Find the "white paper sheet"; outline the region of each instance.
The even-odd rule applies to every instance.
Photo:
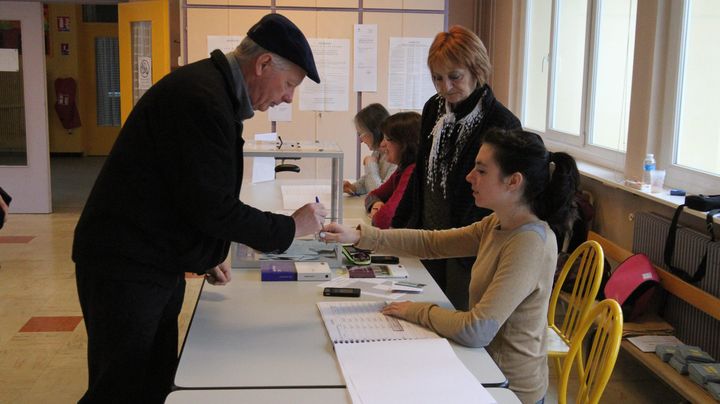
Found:
[[[680,345],[684,343],[674,336],[662,335],[646,335],[644,336],[631,337],[627,339],[639,349],[643,352],[655,352],[655,347],[658,345]]]
[[[17,49],[0,49],[0,71],[7,72],[19,72],[19,54]]]
[[[272,122],[272,121],[281,122],[288,122],[292,120],[292,106],[287,103],[282,103],[276,106],[268,108],[268,120]]]
[[[311,47],[321,81],[320,85],[310,80],[303,80],[299,90],[299,110],[304,111],[308,110],[317,111],[347,111],[349,107],[349,39],[322,39],[312,38],[307,40]]]
[[[421,110],[428,99],[436,93],[431,78],[430,72],[427,66],[427,60],[429,48],[432,42],[432,38],[391,37],[389,49],[388,90],[388,109],[410,109]]]
[[[376,404],[393,403],[435,404],[440,403],[496,403],[496,401],[472,374],[468,370],[457,357],[446,339],[416,339],[415,340],[389,341],[351,344],[335,344],[335,350],[353,403],[371,403]]]
[[[138,57],[138,90],[148,90],[152,85],[152,59],[149,57],[144,57],[140,56],[142,57]]]
[[[253,157],[252,183],[271,181],[275,179],[275,159],[272,157]],[[269,141],[273,142],[277,140],[277,133],[265,133],[263,134],[255,134],[255,141]]]
[[[361,92],[359,91],[373,92],[377,91],[377,26],[376,24],[355,24],[354,29],[354,91]]]
[[[213,50],[218,49],[224,53],[228,53],[236,48],[244,38],[244,36],[239,36],[235,35],[231,36],[223,36],[207,35],[207,53],[210,54]]]

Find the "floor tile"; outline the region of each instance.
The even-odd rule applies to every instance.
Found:
[[[82,316],[64,316],[60,317],[32,317],[18,332],[62,332],[73,331],[82,320]]]
[[[0,236],[0,243],[7,244],[26,244],[33,240],[36,236]]]

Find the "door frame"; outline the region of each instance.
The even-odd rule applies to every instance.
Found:
[[[26,130],[27,166],[0,166],[0,184],[13,198],[10,213],[52,213],[52,205],[50,171],[48,114],[43,17],[43,4],[38,2],[0,1],[0,20],[21,20],[23,86]]]

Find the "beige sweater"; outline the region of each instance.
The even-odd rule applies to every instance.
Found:
[[[496,216],[492,214],[481,221],[462,228],[436,231],[400,229],[383,231],[367,226],[361,226],[361,239],[356,245],[361,248],[372,249],[384,247],[422,258],[440,258],[476,256],[469,287],[469,311],[451,311],[429,303],[413,303],[407,313],[407,318],[461,344],[473,347],[485,347],[510,382],[510,387],[524,403],[535,403],[545,395],[548,383],[545,334],[547,325],[547,313],[557,255],[556,237],[544,221],[530,223],[510,231],[500,229]]]

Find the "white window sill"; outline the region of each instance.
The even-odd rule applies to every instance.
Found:
[[[639,190],[631,187],[625,184],[624,175],[623,173],[595,165],[587,162],[577,161],[577,165],[581,175],[596,180],[609,187],[618,189],[675,209],[680,205],[684,203],[685,196],[674,196],[669,194],[670,190],[665,188],[661,193],[653,193]],[[700,218],[705,219],[707,213],[685,208],[684,212]],[[720,224],[720,214],[714,216],[714,221]]]

